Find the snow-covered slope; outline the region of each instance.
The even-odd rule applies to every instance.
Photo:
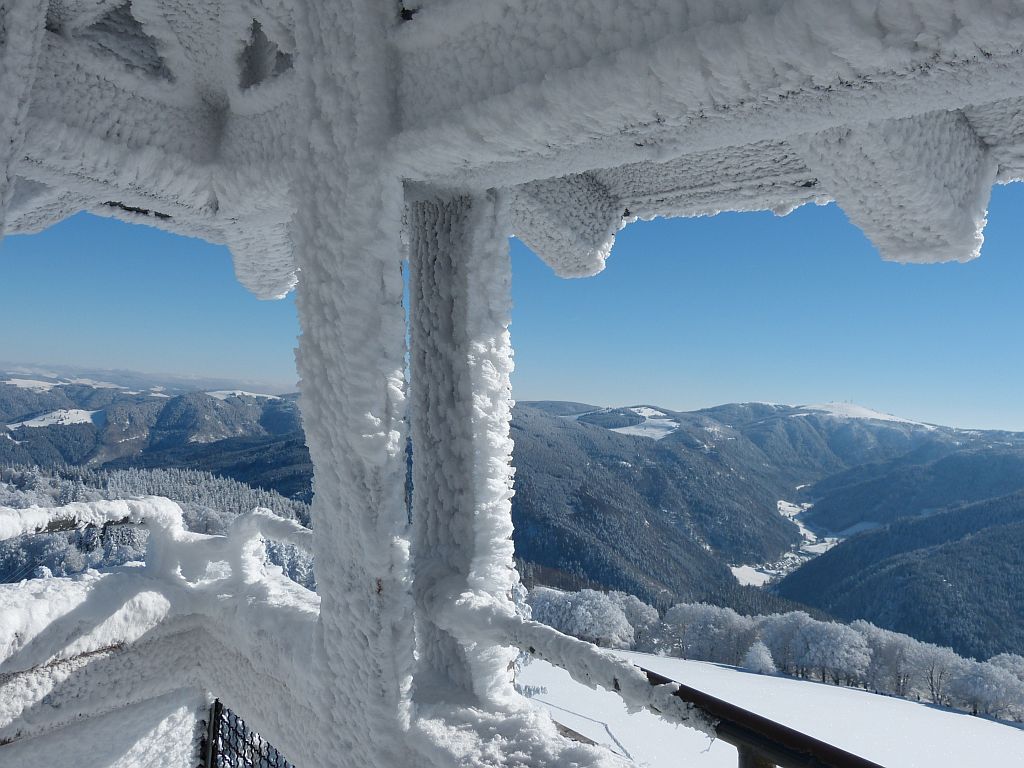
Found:
[[[656,440],[660,440],[678,429],[679,425],[676,421],[670,418],[663,412],[647,406],[632,407],[628,410],[644,418],[643,422],[635,425],[613,428],[612,431],[624,434],[645,437]]]
[[[1024,731],[972,716],[858,690],[772,676],[764,676],[721,665],[621,651],[629,660],[891,768],[953,768],[1014,765],[1024,753]],[[567,673],[544,662],[531,661],[518,676],[518,684],[531,694],[534,702],[547,708],[556,721],[637,762],[656,768],[691,766],[698,768],[735,768],[737,750],[721,741],[710,742],[701,732],[670,724],[649,712],[629,714],[616,693],[592,690],[572,680]]]
[[[19,378],[10,378],[0,382],[0,384],[5,384],[23,389],[27,389],[35,391],[48,391],[59,384],[52,382],[35,379]]]
[[[928,425],[923,423],[910,420],[851,403],[829,402],[831,403],[799,406],[802,410],[847,419],[860,419],[876,421],[887,421],[933,429],[932,425]]]
[[[59,409],[24,421],[8,424],[9,429],[17,429],[22,427],[37,428],[60,425],[95,423],[102,421],[103,412],[98,410],[91,411],[80,409]]]
[[[221,401],[236,397],[245,398],[245,397],[266,399],[271,400],[275,400],[282,399],[278,396],[251,392],[243,390],[220,390],[216,391],[209,391],[205,393]]]

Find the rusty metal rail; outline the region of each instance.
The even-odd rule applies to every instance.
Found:
[[[874,768],[884,768],[878,764],[706,693],[680,683],[643,667],[639,667],[652,686],[675,685],[674,695],[699,709],[715,722],[714,729],[719,739],[736,747],[739,752],[739,768]]]

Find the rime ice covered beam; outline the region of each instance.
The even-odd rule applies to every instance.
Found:
[[[323,665],[323,717],[332,725],[324,730],[323,760],[310,768],[327,768],[329,755],[353,752],[353,764],[378,765],[376,752],[395,749],[405,676],[412,661],[410,605],[408,601],[405,489],[404,370],[404,319],[400,265],[401,187],[395,182],[395,203],[378,179],[369,178],[360,186],[361,200],[340,193],[336,184],[350,174],[326,161],[319,170],[311,168],[300,194],[310,208],[299,211],[296,257],[301,276],[296,298],[302,330],[298,354],[302,417],[315,472],[312,510],[316,580],[322,597],[317,664]]]
[[[121,4],[121,0],[48,0],[47,26],[65,33],[86,27],[97,20],[104,14]]]
[[[414,699],[420,702],[469,698],[483,705],[507,693],[509,653],[505,648],[464,645],[435,623],[438,611],[465,589],[476,589],[506,599],[516,581],[511,540],[512,448],[510,436],[512,354],[509,335],[511,277],[506,226],[494,195],[429,197],[412,201],[410,214],[411,318],[411,414],[413,445],[413,587],[418,613],[418,665],[414,681]]]
[[[232,253],[235,275],[239,282],[258,297],[266,299],[283,298],[297,283],[296,269],[292,256],[292,241],[289,222],[283,221],[273,222],[273,211],[268,216],[272,221],[249,221],[247,226],[230,227],[225,234],[225,240]]]
[[[611,195],[606,187],[590,174],[578,174],[561,178],[527,183],[513,191],[510,204],[514,233],[562,277],[585,277],[601,272],[614,242],[615,235],[622,223],[623,204]]]
[[[24,152],[29,162],[24,166],[25,173],[45,183],[65,178],[92,188],[106,187],[110,196],[117,188],[149,194],[153,200],[166,199],[177,205],[201,209],[208,200],[219,131],[217,111],[200,104],[190,103],[167,93],[167,86],[152,84],[146,89],[127,76],[104,72],[97,62],[84,58],[85,54],[58,36],[48,32],[28,117],[29,130]]]
[[[297,24],[297,50],[303,51],[310,99],[291,179],[296,211],[293,227],[296,263],[300,273],[297,303],[302,330],[298,354],[302,417],[314,468],[313,518],[316,581],[322,600],[312,661],[322,673],[309,695],[321,717],[304,768],[332,768],[341,760],[347,765],[412,765],[402,737],[403,715],[413,657],[411,600],[408,581],[407,514],[405,504],[406,447],[404,419],[405,319],[401,270],[403,194],[397,175],[388,173],[384,142],[392,130],[388,84],[390,65],[382,40],[396,19],[393,6],[374,0],[310,0],[302,5]]]
[[[221,15],[220,4],[203,5],[198,18],[190,18],[188,9],[160,3],[133,3],[129,13],[118,9],[118,27],[106,17],[99,22],[108,29],[102,45],[89,37],[96,29],[75,32],[94,13],[101,16],[111,9],[99,3],[51,3],[50,31],[45,33],[24,129],[25,139],[13,171],[19,179],[9,224],[18,232],[31,231],[84,209],[230,245],[240,281],[263,298],[280,297],[295,284],[289,229],[292,210],[286,175],[294,155],[294,122],[301,110],[295,70],[244,90],[238,87],[236,58],[255,9]],[[175,41],[178,34],[211,65],[201,66],[173,46],[160,49],[177,56],[179,68],[173,80],[130,66],[103,47],[108,44],[121,53],[143,43],[127,34],[159,33],[164,41]],[[134,13],[148,19],[139,32],[129,25]],[[130,209],[144,209],[152,215],[131,214]],[[157,65],[164,61],[154,49]]]
[[[408,177],[484,189],[644,160],[665,159],[696,151],[791,136],[875,117],[897,118],[1020,95],[1024,89],[1024,16],[1015,2],[965,0],[722,0],[599,0],[581,5],[530,0],[497,0],[493,2],[429,4],[395,35],[402,69],[399,96],[402,133],[393,144]]]
[[[967,261],[980,253],[990,191],[998,170],[988,151],[962,113],[945,111],[904,119],[830,130],[796,143],[810,168],[817,173],[823,190],[833,196],[854,224],[861,228],[886,259],[903,262]]]
[[[0,239],[5,232],[7,207],[13,192],[13,178],[14,168],[20,156],[25,133],[25,120],[39,59],[44,31],[46,4],[45,0],[0,0]]]

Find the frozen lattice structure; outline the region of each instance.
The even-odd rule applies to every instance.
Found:
[[[96,0],[0,0],[0,232],[34,232],[83,209],[229,245],[239,280],[263,298],[298,290],[303,415],[316,472],[312,538],[319,596],[303,594],[235,558],[238,573],[205,579],[199,566],[245,548],[160,535],[145,572],[30,583],[0,591],[0,610],[14,606],[1,657],[0,756],[57,766],[52,754],[127,703],[148,707],[137,738],[95,764],[185,766],[191,759],[166,746],[194,726],[195,711],[211,694],[222,695],[299,766],[600,764],[612,758],[564,739],[516,696],[509,679],[510,645],[527,645],[642,705],[651,701],[632,672],[517,617],[512,605],[510,383],[508,234],[517,234],[562,276],[585,276],[601,270],[620,225],[637,217],[710,215],[722,210],[789,210],[834,198],[888,259],[919,262],[971,259],[979,254],[990,187],[1024,176],[1024,8],[1018,0],[405,0]],[[415,447],[413,524],[404,504],[406,414]],[[406,330],[400,262],[411,269],[411,380],[405,381]],[[206,673],[211,658],[238,671],[230,678]],[[173,521],[140,513],[140,522],[174,532]]]

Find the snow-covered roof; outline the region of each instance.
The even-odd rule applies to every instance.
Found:
[[[350,104],[336,104],[336,120],[327,128],[311,119],[305,68],[326,54],[296,32],[295,16],[304,6],[260,0],[215,0],[199,3],[152,0],[51,0],[44,19],[25,10],[17,21],[26,39],[41,38],[34,58],[30,44],[11,52],[0,86],[28,111],[6,116],[0,130],[25,139],[10,167],[15,180],[7,215],[8,232],[34,232],[81,209],[228,244],[234,254],[238,278],[259,296],[281,296],[296,283],[293,189],[303,173],[295,148],[305,142],[326,143],[360,130],[359,114],[373,114],[366,126],[385,127],[378,157],[363,158],[396,183],[425,182],[450,188],[507,190],[511,228],[565,276],[600,271],[618,226],[636,216],[693,216],[728,210],[789,210],[801,204],[835,199],[888,258],[904,261],[966,260],[978,254],[991,184],[1024,177],[1024,17],[1016,3],[968,0],[594,0],[585,4],[542,0],[426,0],[394,6],[393,23],[385,30],[353,17],[350,42],[389,62],[387,74]]]

